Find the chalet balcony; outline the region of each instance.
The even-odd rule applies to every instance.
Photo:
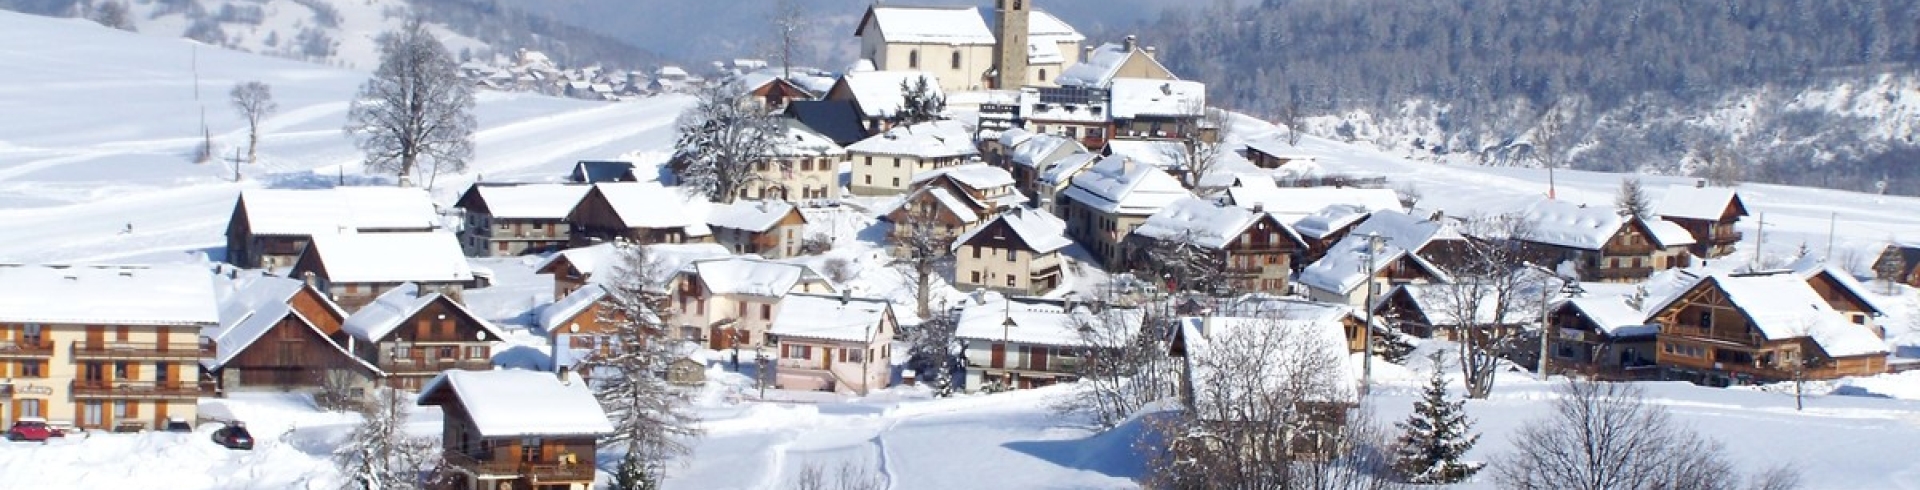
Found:
[[[1650,267],[1621,267],[1619,268],[1601,268],[1593,272],[1595,278],[1603,281],[1610,280],[1632,280],[1643,279],[1650,276],[1655,270]]]
[[[477,371],[492,370],[493,366],[489,359],[438,359],[416,358],[395,358],[379,367],[383,370],[394,375],[409,375],[436,374],[449,370],[473,370]]]
[[[70,392],[75,399],[96,398],[162,400],[169,399],[193,399],[212,395],[216,392],[212,382],[189,383],[185,382],[164,383],[142,382],[118,382],[77,380],[70,383]]]
[[[1609,246],[1604,249],[1604,255],[1609,256],[1646,256],[1651,255],[1657,251],[1654,245],[1650,243],[1640,243],[1642,244],[1624,245],[1617,245]]]
[[[53,343],[43,340],[35,340],[31,341],[0,341],[0,359],[40,358],[49,357],[53,354]]]
[[[1731,245],[1740,241],[1745,235],[1740,232],[1718,232],[1710,234],[1704,241],[1708,244],[1713,245]]]
[[[1661,330],[1661,334],[1711,341],[1720,346],[1752,346],[1762,344],[1766,340],[1755,334],[1747,334],[1733,335],[1718,333],[1705,326],[1692,324],[1676,324],[1665,326]]]
[[[214,344],[210,342],[193,344],[183,343],[117,342],[97,342],[75,341],[72,345],[72,356],[77,360],[161,360],[190,361],[213,357],[215,353]]]
[[[449,464],[471,473],[477,477],[518,477],[530,479],[535,485],[544,484],[578,482],[591,482],[595,477],[593,465],[582,463],[565,464],[553,462],[483,461],[473,456],[459,452],[448,452],[444,454]]]

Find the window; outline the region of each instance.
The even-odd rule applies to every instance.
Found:
[[[864,362],[866,350],[864,349],[843,349],[842,352],[844,362],[857,363]]]
[[[981,247],[977,246],[969,246],[970,249],[972,249],[972,258],[976,259],[980,259],[982,256]]]
[[[872,183],[872,175],[865,175],[864,177],[863,175],[864,183],[864,184],[871,185]]]
[[[962,58],[960,52],[956,51],[951,55],[951,60],[950,62],[951,68],[957,70],[961,68]]]
[[[909,51],[908,62],[908,68],[919,68],[920,53],[917,49]]]
[[[978,271],[971,271],[970,274],[970,282],[976,284],[981,283],[981,273]]]
[[[128,402],[124,401],[115,401],[113,408],[113,415],[117,420],[124,419],[128,416]]]
[[[43,408],[44,400],[34,399],[20,399],[16,401],[19,413],[18,417],[44,417]]]
[[[1047,71],[1044,69],[1040,69],[1038,72],[1038,80],[1043,82],[1047,80]]]
[[[394,357],[397,359],[411,359],[413,356],[411,346],[401,345],[395,348],[394,353]]]
[[[1006,258],[1008,262],[1017,262],[1018,256],[1018,250],[1009,249],[1006,254]]]
[[[84,373],[84,380],[94,384],[104,381],[104,366],[97,362],[90,362],[85,364],[83,369]]]
[[[897,187],[901,186],[900,182],[900,178],[896,177],[892,179],[892,186]],[[896,161],[896,167],[898,164],[897,159]]]
[[[488,357],[488,347],[484,346],[466,346],[466,357],[469,359],[484,359]]]
[[[542,459],[542,438],[531,437],[529,438],[523,438],[521,442],[522,452],[522,461],[529,463],[540,462]]]
[[[121,380],[131,377],[129,375],[129,367],[127,362],[122,361],[114,363],[114,379]]]
[[[83,424],[89,426],[97,427],[103,425],[104,408],[102,402],[94,401],[83,404]]]
[[[1006,276],[1006,286],[1011,287],[1015,287],[1015,280],[1016,276],[1011,274]]]
[[[893,168],[900,168],[902,165],[901,159],[897,157],[893,157]]]
[[[438,358],[445,360],[450,360],[457,359],[458,348],[451,346],[443,346],[438,349]]]
[[[760,318],[764,320],[771,320],[771,304],[762,304],[760,310]]]
[[[40,324],[29,323],[24,325],[23,330],[23,335],[21,339],[21,343],[29,345],[39,345],[42,341],[42,328]]]
[[[1705,328],[1709,328],[1712,324],[1712,312],[1709,310],[1704,310],[1699,312],[1698,321],[1698,326]]]
[[[870,167],[873,165],[873,156],[864,156],[864,165]]]
[[[41,361],[21,361],[19,367],[18,376],[24,378],[40,378],[44,377],[45,368]]]
[[[155,362],[155,375],[154,380],[155,382],[164,384],[169,382],[168,378],[168,374],[171,369],[170,363],[166,362]]]
[[[796,359],[811,359],[811,346],[792,344],[785,345],[785,357]]]

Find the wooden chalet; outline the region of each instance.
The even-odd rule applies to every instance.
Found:
[[[1370,217],[1371,213],[1362,206],[1347,204],[1334,204],[1294,221],[1293,227],[1306,243],[1306,248],[1297,258],[1294,264],[1297,269],[1322,259],[1332,247]]]
[[[213,357],[202,361],[203,368],[217,379],[222,392],[259,391],[312,393],[317,396],[340,395],[356,398],[375,385],[385,374],[372,364],[358,357],[333,340],[347,317],[346,313],[315,289],[298,280],[269,276],[258,276],[236,280],[221,302],[222,326],[214,341],[217,348]]]
[[[716,243],[737,254],[753,254],[769,258],[786,258],[802,256],[807,220],[798,207],[788,201],[741,201],[726,205],[715,205],[708,217],[708,223]]]
[[[1343,325],[1340,321],[1209,316],[1180,318],[1167,347],[1179,370],[1179,400],[1205,429],[1231,444],[1238,444],[1249,449],[1243,453],[1251,464],[1326,458],[1338,451],[1350,409],[1358,404],[1359,397],[1355,381],[1359,370],[1344,346]],[[1323,356],[1327,369],[1305,372],[1289,367],[1303,356]],[[1248,398],[1276,405],[1250,411],[1244,409]],[[1293,415],[1284,421],[1261,418],[1282,413]],[[1259,346],[1260,351],[1250,351],[1249,346]],[[1287,424],[1275,431],[1274,424]]]
[[[1306,287],[1309,298],[1318,301],[1365,308],[1370,288],[1376,301],[1385,297],[1391,287],[1404,284],[1447,283],[1451,275],[1437,262],[1454,254],[1465,239],[1444,222],[1417,218],[1402,212],[1376,211],[1327,249],[1321,258],[1301,270],[1296,281]],[[1371,237],[1378,237],[1378,248],[1373,246]]]
[[[504,333],[448,296],[417,287],[393,288],[347,318],[334,336],[335,341],[387,374],[391,387],[416,391],[431,377],[449,369],[480,370],[492,369],[493,346],[504,339]]]
[[[526,370],[466,371],[454,370],[436,374],[420,391],[418,405],[440,407],[444,413],[441,454],[451,472],[444,488],[465,490],[591,488],[596,480],[596,452],[598,440],[615,430],[585,381],[568,375]]]
[[[603,242],[624,241],[638,244],[711,242],[711,231],[706,221],[710,204],[704,196],[685,194],[682,189],[663,186],[652,182],[596,183],[567,215],[567,221],[572,224],[572,246],[579,247]]]
[[[325,293],[341,307],[352,312],[384,293],[402,285],[430,289],[459,301],[466,287],[475,280],[475,276],[454,234],[442,231],[418,233],[381,233],[317,235],[294,263],[289,276],[303,280],[316,289]]]
[[[1524,228],[1514,237],[1528,247],[1529,252],[1546,264],[1575,263],[1580,269],[1584,279],[1606,282],[1631,282],[1644,280],[1659,270],[1689,267],[1692,259],[1687,248],[1695,243],[1693,237],[1677,224],[1663,220],[1648,220],[1623,216],[1612,207],[1588,206],[1553,200],[1540,200],[1523,212]]]
[[[1305,167],[1315,164],[1316,157],[1297,152],[1277,135],[1268,137],[1253,139],[1246,142],[1239,153],[1255,166],[1264,169],[1280,169],[1298,163]]]
[[[1730,254],[1744,235],[1734,229],[1741,217],[1748,216],[1748,211],[1743,201],[1734,189],[1719,187],[1706,187],[1703,181],[1694,186],[1672,186],[1662,196],[1653,213],[1660,218],[1677,224],[1691,235],[1695,242],[1690,248],[1691,252],[1701,257],[1716,258]]]
[[[475,183],[456,202],[455,207],[463,211],[464,228],[460,234],[461,244],[466,255],[478,257],[497,257],[551,252],[566,248],[571,239],[568,215],[591,187],[586,185],[566,184],[517,184],[511,185]]]
[[[1630,380],[1655,378],[1660,374],[1655,362],[1657,326],[1647,324],[1645,314],[1629,305],[1623,297],[1577,297],[1555,303],[1549,313],[1549,321],[1555,328],[1550,363],[1552,371],[1577,372],[1602,379]]]
[[[815,95],[782,77],[770,75],[763,72],[747,74],[740,85],[745,91],[744,96],[748,97],[769,112],[784,112],[792,101],[812,100]]]
[[[277,268],[291,266],[313,236],[346,233],[424,232],[438,228],[438,217],[429,195],[421,189],[382,187],[340,187],[318,190],[247,189],[237,198],[226,232],[227,262],[246,268]]]
[[[777,384],[786,389],[827,391],[863,395],[888,386],[891,378],[891,345],[899,326],[888,300],[877,298],[854,298],[843,291],[840,295],[793,294],[783,299],[767,333],[769,340],[779,351]]]
[[[597,275],[614,273],[622,259],[618,247],[633,246],[623,242],[610,242],[560,251],[536,268],[535,273],[552,275],[555,285],[554,299],[558,300],[595,281]],[[660,272],[670,274],[676,272],[679,267],[694,260],[727,257],[733,252],[715,243],[694,243],[690,244],[663,244],[645,245],[650,256],[663,262]]]
[[[1892,281],[1914,287],[1920,287],[1920,245],[1894,243],[1888,245],[1876,259],[1873,265],[1873,269],[1877,279],[1884,281]]]
[[[611,309],[604,303],[608,296],[606,289],[597,284],[592,284],[574,291],[542,309],[538,320],[552,348],[552,365],[557,370],[572,370],[578,372],[577,365],[597,354],[601,355],[612,354],[614,346],[613,335],[621,318],[618,312]]]
[[[1488,338],[1502,338],[1520,330],[1527,324],[1536,324],[1539,317],[1537,300],[1527,312],[1508,312],[1502,318],[1494,300],[1486,297],[1477,302],[1472,318],[1462,318],[1448,297],[1447,285],[1425,284],[1400,284],[1384,295],[1373,308],[1375,317],[1383,318],[1403,332],[1418,337],[1459,341],[1462,329],[1473,328],[1469,335],[1479,335]]]
[[[1816,288],[1797,274],[1773,273],[1752,275],[1712,275],[1700,279],[1673,296],[1652,306],[1647,322],[1659,325],[1656,360],[1667,378],[1718,386],[1775,382],[1796,379],[1829,379],[1846,376],[1868,376],[1886,372],[1889,349],[1873,329],[1832,307]]]
[[[772,261],[753,257],[730,257],[694,261],[675,270],[675,278],[663,282],[673,290],[670,319],[677,323],[677,337],[704,343],[711,349],[746,348],[769,346],[766,333],[786,297],[796,293],[839,293],[840,287],[808,265]]]
[[[1076,371],[1090,347],[1079,329],[1083,325],[1109,321],[1116,322],[1120,331],[1136,331],[1144,317],[1140,309],[1112,307],[1105,304],[1027,297],[1011,297],[998,302],[968,306],[959,311],[955,336],[963,342],[966,367],[965,388],[970,391],[994,387],[1005,389],[1023,389],[1041,387],[1077,379]]]
[[[985,289],[1016,295],[1042,295],[1057,288],[1062,283],[1063,251],[1073,243],[1065,238],[1065,223],[1046,211],[1016,206],[967,231],[955,239],[952,246],[955,259],[955,287],[965,291]]]
[[[1289,290],[1288,277],[1292,274],[1294,257],[1307,249],[1307,243],[1293,228],[1257,206],[1250,209],[1227,205],[1199,198],[1186,198],[1172,203],[1150,217],[1130,235],[1131,264],[1137,269],[1152,270],[1154,259],[1149,252],[1169,241],[1182,243],[1212,253],[1228,288],[1235,291],[1286,294]],[[1187,285],[1173,285],[1176,289],[1191,290]]]
[[[594,184],[606,182],[635,182],[639,180],[634,172],[634,166],[631,162],[617,161],[591,161],[583,160],[576,163],[568,178],[568,182],[579,184]]]

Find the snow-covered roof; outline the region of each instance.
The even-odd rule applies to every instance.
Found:
[[[911,156],[922,158],[942,158],[978,155],[969,127],[958,120],[937,120],[912,125],[898,126],[848,146],[846,150],[854,153]]]
[[[1651,336],[1658,333],[1658,325],[1648,325],[1645,313],[1632,307],[1622,296],[1589,296],[1565,299],[1554,309],[1565,308],[1572,308],[1579,311],[1592,321],[1609,337],[1628,337]]]
[[[1458,326],[1464,324],[1448,302],[1447,296],[1455,292],[1447,285],[1425,284],[1403,284],[1397,286],[1385,296],[1383,300],[1399,295],[1411,301],[1413,306],[1424,315],[1431,326]],[[1475,325],[1490,326],[1495,324],[1501,312],[1499,302],[1489,299],[1484,299],[1476,302],[1473,321]],[[1533,315],[1508,313],[1505,319],[1508,323],[1524,322],[1537,317],[1538,309],[1531,309]]]
[[[1234,317],[1181,317],[1179,324],[1190,371],[1196,406],[1221,407],[1250,396],[1259,396],[1255,390],[1292,389],[1296,386],[1281,384],[1298,381],[1308,376],[1324,376],[1326,393],[1303,394],[1309,399],[1327,397],[1329,402],[1349,402],[1356,399],[1359,370],[1348,351],[1344,324],[1338,321]],[[1293,357],[1303,354],[1324,356],[1335,364],[1333,372],[1290,372],[1295,368],[1319,369],[1314,363],[1300,363]],[[1236,381],[1219,382],[1213,378],[1226,375],[1247,376],[1264,381],[1262,386]],[[1213,368],[1225,364],[1233,364],[1251,371],[1216,373]],[[1233,356],[1224,361],[1203,362],[1199,360],[1219,355]],[[1225,352],[1220,349],[1249,349],[1255,352]]]
[[[1010,298],[997,301],[963,307],[959,316],[955,336],[959,338],[1066,347],[1084,346],[1084,337],[1079,327],[1106,321],[1122,322],[1124,331],[1137,332],[1144,318],[1140,309],[1110,307],[1096,313],[1088,304],[1067,301],[1032,298]]]
[[[1750,324],[1770,341],[1805,337],[1810,338],[1830,356],[1841,357],[1887,353],[1887,344],[1865,326],[1852,323],[1845,315],[1833,309],[1825,299],[1798,274],[1735,275],[1715,274],[1701,278],[1691,289],[1701,287],[1710,282],[1717,285],[1727,298],[1751,320]],[[1668,299],[1649,312],[1659,312],[1667,309],[1684,296],[1684,292]]]
[[[836,156],[846,154],[846,149],[835,142],[829,137],[794,119],[782,117],[778,121],[786,133],[772,142],[769,156],[780,157],[805,157]]]
[[[364,341],[375,342],[380,341],[421,310],[435,301],[446,297],[432,290],[421,295],[418,287],[410,283],[404,283],[384,293],[345,319],[340,330]],[[458,301],[448,298],[447,303],[453,305],[455,309],[475,322],[484,330],[493,335],[493,340],[505,339],[505,334],[493,324],[473,313]]]
[[[1047,12],[1039,10],[1032,10],[1029,15],[1028,31],[1030,40],[1037,42],[1043,40],[1049,42],[1080,42],[1085,40],[1084,36],[1072,26],[1055,16]]]
[[[1361,207],[1368,211],[1405,211],[1394,191],[1387,189],[1312,187],[1308,188],[1278,187],[1269,179],[1244,180],[1244,186],[1226,189],[1230,200],[1239,206],[1248,207],[1260,206],[1264,210],[1287,219],[1299,219],[1319,212],[1333,205],[1353,205]]]
[[[1363,206],[1348,204],[1334,204],[1299,219],[1293,223],[1294,229],[1304,237],[1318,240],[1324,238],[1337,231],[1351,226],[1356,222],[1367,219],[1370,214]]]
[[[1158,61],[1129,49],[1122,43],[1106,43],[1094,49],[1089,56],[1065,70],[1056,80],[1061,86],[1076,86],[1102,88],[1108,87],[1118,74],[1119,71],[1132,56],[1142,56],[1158,66]]]
[[[1312,161],[1317,159],[1315,156],[1297,151],[1294,146],[1287,143],[1283,135],[1276,133],[1260,137],[1250,138],[1242,142],[1247,149],[1279,158],[1283,158],[1292,161]]]
[[[1072,186],[1066,192],[1066,196],[1102,212],[1116,214],[1149,215],[1180,199],[1193,196],[1174,177],[1150,165],[1136,164],[1123,157],[1108,157],[1072,178]]]
[[[917,174],[912,177],[912,183],[917,184],[943,176],[948,177],[957,182],[973,189],[985,190],[1000,187],[1011,186],[1015,184],[1013,177],[1004,169],[980,163],[974,163],[940,168]]]
[[[1667,248],[1695,244],[1696,240],[1686,229],[1675,223],[1664,219],[1640,220],[1647,228],[1653,241],[1663,248]]]
[[[773,317],[768,333],[785,337],[798,337],[823,340],[853,342],[868,342],[880,335],[877,330],[890,312],[890,303],[884,299],[849,297],[835,295],[791,294],[782,299]]]
[[[91,265],[0,265],[0,323],[30,323],[108,325],[216,325],[220,320],[212,271],[204,266],[189,265],[117,266]]]
[[[1220,306],[1220,310],[1212,313],[1219,316],[1279,318],[1307,321],[1344,321],[1346,318],[1356,316],[1356,309],[1350,305],[1312,301],[1295,297],[1285,297],[1262,293],[1250,293],[1233,299]]]
[[[1528,241],[1584,250],[1600,250],[1629,220],[1610,206],[1589,206],[1551,199],[1539,199],[1528,206],[1522,213],[1528,227],[1522,237],[1516,237]]]
[[[1001,132],[997,138],[998,143],[1004,148],[1011,149],[1016,148],[1036,136],[1036,133],[1020,127],[1013,127]]]
[[[607,182],[595,184],[595,188],[604,197],[614,213],[626,226],[634,228],[663,229],[679,229],[690,236],[706,236],[712,233],[706,222],[712,204],[699,192],[686,192],[685,188],[664,186],[655,182]]]
[[[1828,264],[1825,260],[1817,256],[1809,254],[1788,265],[1796,274],[1804,280],[1812,280],[1815,276],[1826,275],[1853,296],[1867,308],[1869,313],[1882,313],[1888,311],[1875,300],[1875,295],[1870,293],[1866,286],[1858,281],[1853,275],[1844,270]]]
[[[250,232],[256,235],[284,235],[299,236],[375,230],[425,230],[437,227],[438,217],[430,197],[423,189],[388,187],[337,187],[329,189],[249,189],[242,191],[240,197]]]
[[[1119,78],[1115,78],[1110,81],[1111,101],[1111,112],[1116,119],[1129,119],[1142,116],[1197,117],[1203,115],[1206,105],[1206,85],[1197,81]]]
[[[915,190],[886,207],[886,214],[891,214],[898,210],[912,206],[916,203],[919,196],[925,195],[931,198],[935,204],[952,216],[964,223],[970,224],[981,221],[980,212],[970,205],[971,199],[957,196],[946,187],[934,186],[925,186]]]
[[[492,217],[498,219],[536,219],[563,220],[592,187],[586,185],[572,184],[543,184],[495,185],[475,184],[469,192],[475,194],[481,199]]]
[[[991,227],[994,222],[1005,222],[1015,235],[1036,253],[1051,253],[1074,243],[1066,237],[1066,223],[1049,212],[1027,208],[1016,207],[999,214],[986,222],[973,227],[955,239],[952,246],[956,250],[969,242],[981,232]]]
[[[892,70],[888,71],[859,71],[846,73],[842,78],[863,115],[870,118],[884,118],[892,116],[900,111],[905,102],[905,96],[902,89],[902,83],[915,84],[914,80],[925,77],[931,95],[944,95],[939,86],[938,77],[928,72],[913,70]]]
[[[707,220],[710,227],[716,227],[761,232],[769,230],[794,211],[795,206],[789,202],[760,200],[762,201],[737,201],[731,204],[715,205],[711,208]]]
[[[1073,87],[1052,88],[1040,87],[1024,87],[1019,92],[1017,101],[1021,117],[1028,121],[1039,121],[1069,123],[1104,124],[1111,121],[1110,96],[1105,90],[1095,90]]]
[[[324,337],[325,333],[318,329],[311,319],[293,308],[291,302],[294,296],[305,287],[305,283],[294,279],[263,275],[239,279],[228,286],[230,290],[221,301],[221,328],[217,335],[212,336],[216,346],[215,357],[201,362],[210,369],[219,369],[256,342],[283,319],[291,315],[317,335]],[[343,356],[376,373],[381,372],[379,368],[330,341],[324,343]],[[345,317],[346,315],[330,302],[325,305]]]
[[[1125,156],[1140,162],[1164,169],[1185,170],[1188,148],[1184,142],[1173,140],[1114,140],[1107,143],[1107,153],[1114,156]]]
[[[1305,268],[1299,273],[1297,282],[1317,289],[1345,294],[1365,283],[1367,278],[1377,274],[1402,258],[1408,259],[1444,280],[1444,272],[1418,254],[1412,254],[1389,239],[1375,255],[1371,272],[1365,266],[1367,258],[1368,235],[1357,229],[1331,246],[1324,257]],[[1369,219],[1363,226],[1375,220]]]
[[[473,280],[473,273],[456,236],[449,231],[432,232],[337,234],[314,235],[306,253],[317,253],[323,262],[326,278],[333,283],[464,282]]]
[[[1132,233],[1160,240],[1187,240],[1198,246],[1214,249],[1223,249],[1261,219],[1271,215],[1240,207],[1221,204],[1210,200],[1189,197],[1175,201],[1151,216]],[[1305,242],[1290,226],[1281,223],[1280,230],[1296,243]]]
[[[1738,198],[1735,189],[1720,187],[1699,187],[1683,185],[1669,186],[1655,206],[1653,214],[1657,216],[1713,221],[1718,221],[1728,209]]]
[[[443,389],[450,389],[483,438],[507,438],[529,436],[601,436],[613,433],[614,429],[606,414],[586,383],[570,375],[565,382],[554,374],[541,371],[513,370],[473,371],[451,370],[442,373],[424,386],[419,399],[421,404]]]
[[[887,42],[902,43],[921,43],[955,45],[993,45],[997,39],[975,7],[943,7],[875,5],[870,10],[871,25],[879,29],[879,33]],[[855,36],[870,35],[865,30],[868,24],[862,24]]]
[[[1020,143],[1011,146],[1012,150],[1010,156],[1011,161],[1015,164],[1031,168],[1040,168],[1053,162],[1049,161],[1064,148],[1068,150],[1064,153],[1069,154],[1076,152],[1087,152],[1086,148],[1079,142],[1073,139],[1051,134],[1037,134],[1025,133],[1031,135]],[[1024,129],[1019,131],[1025,134]]]
[[[542,331],[550,335],[562,326],[561,322],[567,322],[595,303],[607,297],[607,291],[599,284],[587,284],[564,297],[546,306],[541,310],[538,320]]]
[[[1435,221],[1396,211],[1378,211],[1369,215],[1367,220],[1354,228],[1351,235],[1364,237],[1370,234],[1377,234],[1385,238],[1392,246],[1417,253],[1424,251],[1429,244],[1437,240],[1460,240],[1465,239],[1449,224],[1442,221]]]
[[[794,292],[804,283],[817,282],[826,285],[829,290],[837,290],[837,286],[828,281],[809,265],[774,261],[753,257],[731,257],[696,261],[690,267],[711,294],[724,295],[748,295],[766,297],[782,297]]]
[[[1104,159],[1100,155],[1086,151],[1083,149],[1062,157],[1041,169],[1036,181],[1052,188],[1059,188],[1071,184],[1071,179],[1078,177],[1084,170]]]

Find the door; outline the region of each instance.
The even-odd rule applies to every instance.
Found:
[[[1000,368],[1004,367],[1005,357],[1005,345],[997,343],[992,345],[990,363],[990,367],[995,368]]]
[[[104,341],[104,328],[100,326],[86,326],[85,346],[89,350],[98,350],[102,348]]]
[[[1048,349],[1044,347],[1034,347],[1030,354],[1030,358],[1031,370],[1044,371],[1048,370]]]
[[[168,351],[168,339],[170,331],[168,328],[162,327],[157,329],[156,340],[157,344],[156,349],[163,352]]]
[[[832,348],[823,348],[822,351],[823,355],[820,358],[820,369],[826,370],[831,368],[832,357],[834,353]]]

